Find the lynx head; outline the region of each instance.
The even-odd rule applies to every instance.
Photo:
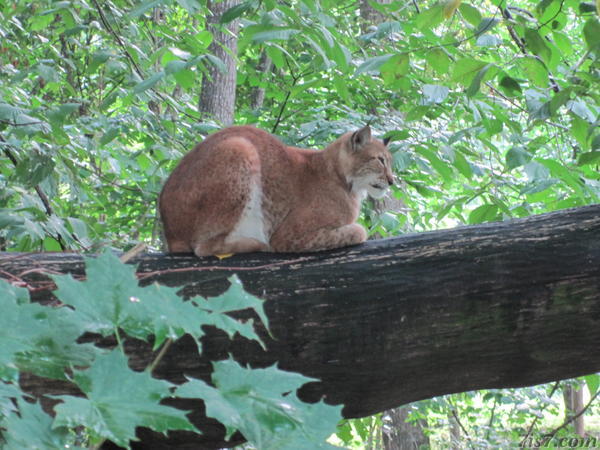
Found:
[[[365,193],[376,199],[383,197],[387,189],[394,184],[394,177],[392,171],[392,157],[387,147],[388,139],[382,141],[372,138],[370,129],[368,125],[354,132],[344,135],[344,150],[343,155],[346,177],[354,192]]]

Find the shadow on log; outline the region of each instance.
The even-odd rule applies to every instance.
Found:
[[[135,259],[145,283],[156,281],[172,286],[181,286],[185,295],[216,295],[227,287],[227,278],[236,272],[249,292],[267,299],[265,308],[271,324],[272,339],[260,330],[269,350],[241,338],[232,340],[214,329],[203,339],[204,355],[197,357],[194,344],[184,339],[168,352],[156,375],[182,383],[184,374],[210,380],[211,361],[232,355],[240,362],[259,368],[278,362],[280,368],[322,380],[305,385],[298,395],[306,401],[316,401],[323,397],[331,404],[344,404],[344,417],[362,417],[420,399],[474,389],[514,387],[536,384],[600,371],[597,346],[600,341],[600,204],[511,221],[416,234],[366,243],[360,246],[319,253],[294,255],[258,254],[238,255],[222,261],[212,258],[199,259],[186,255],[147,254]],[[31,286],[43,287],[46,279],[31,268],[83,274],[82,256],[74,254],[6,254],[0,254],[0,270],[25,279]],[[141,448],[212,448],[224,445],[222,427],[204,418],[202,405],[183,401],[178,405],[195,410],[194,417],[205,433],[202,437],[183,432],[172,433],[167,437],[140,428]],[[135,369],[145,367],[151,357],[149,345],[130,340],[127,347]],[[64,388],[39,378],[26,377],[22,387],[38,394],[64,392]],[[36,301],[50,301],[48,289],[33,293]]]

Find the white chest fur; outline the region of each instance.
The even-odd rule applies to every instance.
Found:
[[[253,239],[265,244],[270,243],[265,232],[264,219],[262,205],[262,201],[263,193],[260,185],[260,181],[256,180],[251,185],[250,191],[248,199],[240,216],[239,220],[227,238],[227,241],[231,242],[240,238],[248,238]]]

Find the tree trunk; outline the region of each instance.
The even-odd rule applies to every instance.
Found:
[[[175,343],[157,368],[158,376],[182,383],[185,375],[209,380],[212,361],[234,356],[238,362],[261,368],[278,362],[279,367],[322,380],[304,385],[298,392],[301,399],[313,401],[324,397],[331,404],[344,404],[344,417],[363,417],[417,400],[467,390],[525,386],[600,372],[597,344],[600,340],[600,204],[511,221],[409,235],[331,251],[309,254],[245,254],[221,260],[180,255],[149,254],[137,258],[138,271],[145,284],[155,281],[182,288],[183,295],[217,295],[226,288],[227,278],[236,272],[249,292],[266,298],[265,309],[270,321],[271,336],[259,329],[268,349],[240,338],[229,340],[224,333],[209,329],[203,341],[203,356],[198,358],[193,340],[184,338]],[[35,301],[51,302],[47,272],[83,274],[82,255],[54,253],[34,254],[0,253],[0,276],[28,283]],[[141,448],[151,442],[153,448],[206,448],[222,446],[223,429],[206,420],[198,403],[172,399],[173,404],[194,410],[193,419],[204,435],[175,432],[166,437],[140,428]],[[23,388],[36,394],[65,392],[64,384],[35,377],[22,377]],[[149,346],[133,339],[127,343],[132,368],[145,368],[153,356]]]
[[[427,424],[422,420],[412,423],[406,421],[409,414],[409,407],[400,407],[388,411],[384,413],[383,418],[384,423],[383,430],[383,441],[385,450],[418,450],[422,448],[429,448],[429,440],[423,431]]]
[[[383,14],[375,9],[370,5],[368,0],[360,0],[360,7],[359,5],[360,17],[363,19],[361,23],[361,28],[363,33],[367,32],[371,26],[375,26],[389,19]],[[376,3],[383,4],[390,4],[392,0],[376,0]]]
[[[563,394],[565,406],[565,420],[568,420],[584,409],[583,390],[582,386],[575,387],[574,385],[570,384],[563,385]],[[574,419],[572,424],[575,432],[578,436],[586,437],[584,421],[584,413],[578,417]]]
[[[241,2],[238,0],[224,0],[220,2],[209,1],[209,9],[211,14],[207,19],[208,27],[213,35],[213,41],[209,47],[209,52],[216,56],[223,61],[226,71],[222,72],[219,68],[210,64],[203,78],[199,102],[199,111],[203,117],[214,119],[226,126],[232,125],[234,120],[236,89],[236,71],[237,37],[239,25],[237,20],[231,22],[225,26],[219,24],[223,13]]]

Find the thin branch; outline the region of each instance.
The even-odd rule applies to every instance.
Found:
[[[452,414],[456,422],[457,422],[468,441],[471,443],[471,438],[468,432],[460,420],[456,412],[456,409],[453,408],[452,410]]]
[[[516,108],[523,112],[528,113],[528,109],[524,108],[503,94],[492,85],[488,82],[485,82],[486,86],[491,90],[497,95],[509,103]],[[550,125],[560,129],[568,131],[569,129],[567,126],[546,120],[543,121]]]
[[[310,70],[305,74],[295,75],[289,62],[286,56],[285,60],[287,65],[290,72],[290,76],[292,77],[292,84],[288,90],[285,98],[281,106],[275,123],[271,131],[274,134],[279,125],[282,119],[283,112],[284,112],[291,94],[291,90],[297,83],[302,77],[311,72]]]
[[[0,119],[0,123],[2,123],[15,127],[38,125],[44,124],[44,122],[43,121],[39,121],[23,123],[17,123],[3,119]]]
[[[555,429],[550,433],[545,436],[549,436],[550,441],[557,433],[559,431],[567,426],[587,411],[593,402],[600,394],[600,390],[598,390],[590,399],[588,403],[583,407],[581,411],[565,420],[564,423]]]
[[[521,38],[517,34],[512,26],[509,22],[513,19],[511,14],[508,8],[502,8],[501,6],[497,6],[506,22],[506,26],[513,41],[519,48],[521,52],[525,55],[527,55],[527,51],[523,42]]]
[[[281,106],[275,123],[271,131],[274,134],[281,121],[282,115],[287,105],[287,103],[291,94],[291,90],[290,89],[287,93],[285,98]]]
[[[491,430],[492,425],[495,417],[495,413],[498,401],[498,399],[496,395],[494,398],[494,402],[490,417],[490,419],[488,423],[488,429],[486,435],[486,440],[489,441],[489,438]]]
[[[152,362],[147,368],[146,370],[151,374],[153,373],[156,367],[160,362],[172,344],[173,340],[169,338],[164,343],[161,347],[161,348],[158,354]]]
[[[527,432],[525,436],[522,440],[521,442],[525,442],[530,436],[536,423],[541,415],[541,414],[533,418],[532,422],[528,428]],[[561,382],[557,381],[554,384],[552,389],[549,395],[549,398],[551,398],[559,387],[560,383]],[[547,407],[548,403],[546,403],[541,409],[540,413]]]
[[[412,2],[415,8],[417,14],[420,14],[420,9],[416,0],[412,0]]]
[[[559,5],[559,10],[549,19],[545,22],[538,26],[538,30],[542,28],[555,19],[562,11],[563,6],[564,4],[564,0],[561,0],[560,7]]]
[[[48,198],[39,185],[35,185],[34,188],[44,207],[47,216],[51,217],[54,213]],[[9,148],[4,148],[3,152],[12,163],[15,168],[19,167],[18,166],[18,161]],[[58,242],[60,246],[63,251],[67,249],[67,247],[60,233],[57,233],[53,238]],[[7,144],[5,140],[0,135],[0,142]]]
[[[142,71],[133,58],[125,45],[118,34],[114,30],[108,21],[97,0],[92,0],[98,12],[101,21],[105,29],[114,37],[118,44],[122,49],[125,55],[132,65],[139,76],[144,80],[144,75]]]

